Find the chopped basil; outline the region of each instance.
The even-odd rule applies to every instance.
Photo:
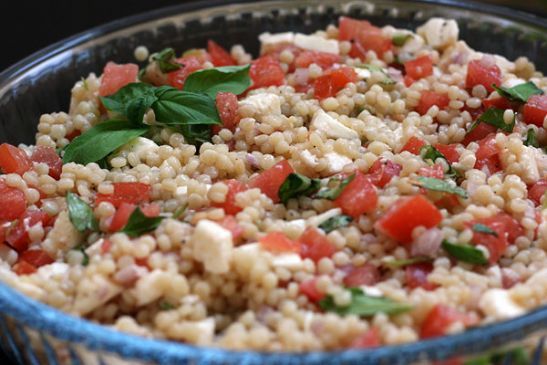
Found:
[[[390,85],[395,84],[395,82],[382,67],[370,64],[362,64],[364,65],[359,65],[356,67],[364,68],[368,69],[371,73],[375,72],[379,72],[383,74],[384,76],[384,80],[382,80],[382,84],[386,85]]]
[[[466,190],[458,186],[454,186],[448,181],[443,180],[435,178],[419,176],[417,177],[417,181],[413,181],[413,184],[424,188],[429,190],[436,191],[444,192],[457,195],[463,198],[467,198],[468,196]]]
[[[430,160],[434,164],[438,158],[439,158],[445,161],[448,167],[448,169],[445,174],[448,177],[459,177],[461,173],[453,168],[447,158],[438,150],[434,146],[430,145],[424,145],[420,150],[420,156],[425,160],[423,161]]]
[[[325,233],[329,233],[339,228],[344,227],[350,224],[352,220],[352,217],[345,215],[339,215],[330,218],[325,221],[319,225],[319,229],[320,227]]]
[[[411,37],[412,39],[412,35],[408,33],[395,33],[392,38],[392,44],[398,47],[400,47],[404,45]]]
[[[159,306],[160,310],[164,311],[171,310],[175,308],[175,306],[170,303],[166,301],[161,301],[159,304]]]
[[[88,266],[90,261],[89,256],[85,250],[86,250],[86,246],[84,244],[80,244],[72,249],[72,250],[81,252],[83,256],[82,258],[81,265],[84,266]]]
[[[337,183],[336,187],[323,189],[318,192],[315,196],[318,198],[324,199],[335,200],[341,194],[344,189],[354,178],[356,174],[353,174],[344,179],[336,178],[331,178],[328,184]]]
[[[160,216],[156,217],[146,217],[138,206],[133,212],[129,218],[128,222],[121,231],[125,233],[131,237],[136,237],[156,229],[164,218]]]
[[[186,212],[188,205],[187,203],[177,208],[173,213],[172,218],[174,219],[178,219]]]
[[[286,204],[289,199],[294,198],[301,196],[307,196],[312,194],[318,191],[320,187],[320,179],[312,179],[300,174],[294,173],[290,173],[287,177],[279,189],[278,194],[281,201]]]
[[[469,360],[465,361],[463,365],[496,365],[500,364],[523,365],[532,365],[529,355],[525,349],[521,347],[518,347],[513,349],[505,351],[488,354]]]
[[[488,109],[482,114],[478,117],[477,121],[471,129],[473,129],[479,122],[483,122],[491,125],[503,131],[508,133],[512,132],[515,125],[515,117],[510,124],[505,124],[503,116],[504,110],[492,107]]]
[[[396,269],[416,264],[430,262],[432,261],[432,258],[423,256],[416,256],[418,257],[414,257],[407,259],[391,260],[383,262],[384,263],[382,264],[391,269]]]
[[[143,118],[146,112],[157,99],[155,95],[156,87],[142,82],[138,82],[136,83],[131,83],[121,88],[114,94],[100,98],[105,108],[122,116],[127,118],[131,122],[137,125],[142,124]]]
[[[370,296],[364,293],[362,289],[358,288],[349,288],[348,290],[351,294],[351,302],[346,306],[338,306],[335,302],[332,296],[328,295],[319,302],[319,306],[325,311],[334,312],[340,315],[348,315],[352,314],[364,317],[369,317],[378,313],[393,314],[398,314],[411,310],[412,306],[408,304],[400,303],[396,302],[391,299],[384,297]]]
[[[533,82],[529,81],[528,82],[517,85],[510,88],[504,87],[503,86],[499,87],[494,84],[491,86],[497,91],[499,95],[504,97],[512,101],[526,102],[530,96],[538,94],[540,95],[544,93],[543,90],[539,89]]]
[[[175,52],[173,48],[166,48],[161,51],[152,55],[152,60],[156,62],[159,68],[163,73],[168,73],[179,69],[183,66],[174,60],[176,56]]]
[[[498,234],[493,230],[489,227],[483,224],[478,223],[473,225],[472,230],[475,232],[492,235],[496,237],[498,237]]]
[[[242,66],[227,66],[201,70],[191,73],[185,81],[184,86],[184,91],[205,93],[214,99],[218,92],[229,92],[238,95],[244,92],[251,84],[251,79],[249,75],[250,65]]]
[[[70,220],[73,225],[78,231],[83,232],[87,230],[97,230],[98,226],[97,221],[90,206],[84,201],[75,194],[71,192],[68,192],[66,198]]]
[[[538,142],[535,130],[531,128],[527,131],[526,138],[524,142],[525,145],[528,146],[539,148],[539,142]]]
[[[443,249],[451,256],[455,258],[460,261],[465,262],[472,264],[479,265],[484,265],[488,263],[487,259],[482,251],[471,245],[465,244],[453,244],[446,240],[443,240],[442,245]]]

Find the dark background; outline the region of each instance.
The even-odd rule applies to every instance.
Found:
[[[0,0],[0,15],[3,19],[0,23],[1,44],[2,50],[0,57],[0,71],[28,55],[52,43],[100,24],[129,15],[145,12],[152,9],[178,4],[189,0],[133,0],[129,1],[113,0],[106,1],[102,0],[55,0],[28,1],[20,0]],[[481,0],[484,2],[493,3],[531,12],[532,14],[547,16],[547,0]],[[0,351],[0,364],[10,365]]]

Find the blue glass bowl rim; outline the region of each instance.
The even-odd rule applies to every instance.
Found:
[[[496,344],[501,346],[547,327],[547,305],[514,319],[470,329],[462,333],[407,344],[386,346],[373,349],[302,352],[280,352],[234,351],[210,347],[202,347],[158,339],[150,339],[120,332],[108,327],[94,323],[82,318],[75,317],[39,302],[22,294],[0,282],[0,313],[15,319],[18,323],[68,342],[82,344],[88,348],[118,354],[124,358],[169,364],[181,361],[193,360],[203,363],[274,364],[304,363],[309,364],[342,363],[362,364],[389,363],[393,364],[423,359],[425,354],[428,360],[445,359],[451,356],[461,356],[462,349],[469,353],[476,353],[492,348],[492,339],[497,338]],[[140,23],[195,10],[227,5],[223,0],[206,0],[179,4],[119,19],[87,30],[53,44],[34,53],[9,67],[0,73],[0,87],[23,75],[33,67],[94,38]],[[547,25],[545,18],[518,10],[471,1],[463,2],[455,0],[411,0],[419,4],[451,7],[462,10],[473,10],[543,28]],[[251,0],[230,1],[230,4],[240,4],[258,2]]]

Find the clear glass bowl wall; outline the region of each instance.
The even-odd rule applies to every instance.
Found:
[[[308,33],[335,23],[340,15],[365,18],[378,25],[390,25],[413,29],[430,17],[437,16],[457,19],[461,37],[477,50],[504,55],[511,60],[526,55],[543,72],[547,71],[547,20],[516,11],[478,4],[453,1],[373,1],[297,0],[250,2],[243,1],[230,5],[218,0],[183,4],[116,21],[80,34],[51,46],[23,60],[0,74],[0,142],[33,143],[38,118],[42,113],[67,110],[71,86],[89,72],[99,73],[107,61],[134,62],[133,51],[136,46],[145,45],[153,52],[170,45],[178,50],[204,46],[210,37],[225,45],[242,44],[256,55],[259,47],[257,36],[264,31],[279,32],[290,30]],[[182,344],[134,337],[65,314],[29,299],[0,283],[0,345],[20,363],[39,364],[266,364],[426,364],[436,360],[484,352],[517,343],[537,344],[538,338],[547,333],[547,308],[541,308],[525,316],[506,322],[470,330],[463,334],[410,344],[373,349],[330,352],[270,354],[253,352],[232,352],[219,349],[199,348]]]

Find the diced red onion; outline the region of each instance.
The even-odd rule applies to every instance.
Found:
[[[432,228],[427,230],[415,239],[411,247],[411,256],[434,256],[440,248],[443,237],[442,231],[437,228]]]

